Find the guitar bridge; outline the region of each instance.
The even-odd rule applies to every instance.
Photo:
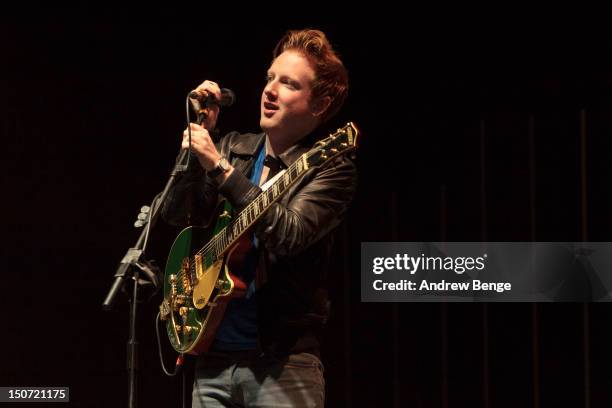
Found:
[[[191,268],[192,268],[193,264],[190,258],[187,257],[183,259],[181,267],[180,276],[183,276],[181,281],[184,293],[188,294],[192,293],[193,280]]]

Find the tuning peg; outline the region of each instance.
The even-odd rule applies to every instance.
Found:
[[[134,224],[134,227],[137,228],[143,227],[147,222],[149,215],[150,207],[145,205],[141,207],[140,212],[137,217],[137,219]]]

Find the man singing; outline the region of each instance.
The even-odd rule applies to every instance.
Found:
[[[246,296],[230,300],[209,351],[198,356],[193,393],[193,407],[244,406],[295,407],[320,407],[324,405],[324,380],[319,348],[320,329],[328,317],[328,302],[325,281],[331,255],[334,230],[342,220],[354,195],[357,183],[357,170],[350,159],[342,157],[332,166],[311,169],[256,222],[250,234],[252,242],[240,271],[235,272],[247,285]],[[248,205],[261,191],[260,187],[277,172],[287,168],[326,134],[315,130],[341,109],[348,91],[348,78],[346,70],[324,34],[316,30],[288,31],[275,48],[261,97],[260,134],[230,132],[214,144],[209,133],[216,126],[219,109],[214,104],[202,125],[191,124],[191,147],[196,160],[172,191],[164,211],[165,220],[175,225],[206,224],[220,197],[226,199],[237,212]],[[221,100],[219,84],[207,80],[197,87],[197,92],[210,94]],[[188,130],[184,130],[182,148],[189,148]]]

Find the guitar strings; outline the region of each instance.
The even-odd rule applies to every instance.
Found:
[[[225,246],[221,241],[223,236],[227,235],[227,231],[234,228],[241,216],[238,216],[233,220],[210,240],[203,248],[196,253],[196,255],[201,255],[214,249],[213,255],[216,257],[221,253]],[[262,195],[261,193],[257,197],[242,210],[241,214],[254,210],[256,203]],[[297,176],[297,167],[300,160],[298,158],[287,170],[287,174],[295,170]],[[312,150],[305,153],[304,155],[308,158],[318,152]],[[233,239],[229,241],[235,240]]]

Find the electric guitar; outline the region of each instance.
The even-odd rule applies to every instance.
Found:
[[[178,353],[200,354],[210,347],[229,300],[244,295],[247,289],[246,284],[234,275],[231,270],[242,263],[241,256],[251,244],[245,233],[266,211],[276,201],[311,168],[329,166],[334,159],[356,149],[359,130],[350,122],[328,137],[316,143],[314,147],[299,158],[287,169],[277,174],[268,188],[262,192],[236,216],[232,217],[230,204],[225,201],[219,203],[208,227],[187,227],[175,239],[167,259],[164,280],[164,298],[160,306],[160,317],[166,324],[166,329],[171,344]]]

